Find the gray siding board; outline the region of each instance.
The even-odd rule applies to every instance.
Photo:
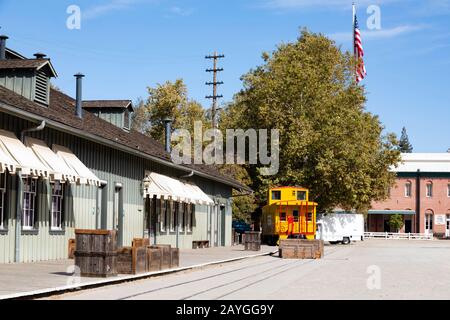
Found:
[[[178,178],[186,173],[177,169],[168,167],[124,152],[46,127],[43,131],[31,133],[30,136],[43,140],[50,146],[57,144],[65,146],[72,150],[77,157],[101,179],[107,181],[107,227],[112,228],[114,190],[115,182],[121,183],[123,190],[123,245],[130,246],[133,238],[142,237],[144,233],[144,200],[141,191],[141,183],[145,171],[152,171]],[[97,196],[98,188],[94,186],[85,186],[71,185],[66,192],[70,195],[65,199],[66,213],[64,222],[65,232],[61,233],[50,232],[50,188],[39,194],[39,228],[37,234],[29,234],[21,233],[21,262],[62,259],[67,257],[68,240],[74,237],[75,228],[95,229],[97,214]],[[8,201],[9,205],[8,212],[8,233],[0,235],[0,263],[14,262],[15,216],[15,205],[16,197],[14,176],[11,175]],[[184,232],[179,238],[180,247],[191,248],[193,240],[208,240],[209,216],[208,206],[196,206],[196,211],[194,217],[194,227],[191,233]],[[226,202],[231,195],[231,188],[201,177],[195,177],[190,179],[212,198],[216,200],[224,199],[227,204],[226,209],[225,222],[231,226],[231,202]],[[0,113],[0,128],[14,132],[18,137],[22,129],[36,126],[36,124],[4,113]],[[165,243],[176,245],[176,233],[168,233],[161,235],[158,228],[157,237],[158,243]],[[47,183],[41,182],[41,190]],[[225,233],[225,243],[229,242]]]

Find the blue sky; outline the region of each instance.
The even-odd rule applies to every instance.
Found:
[[[0,0],[0,32],[9,35],[8,46],[28,56],[40,51],[50,56],[59,76],[54,83],[68,94],[74,96],[75,82],[72,75],[80,71],[85,73],[84,99],[135,99],[147,96],[146,87],[169,80],[184,78],[191,97],[209,107],[209,102],[203,97],[211,92],[204,84],[211,76],[203,71],[210,66],[203,56],[216,50],[227,55],[220,65],[226,70],[219,77],[225,82],[220,91],[224,96],[223,102],[231,100],[233,94],[242,88],[241,75],[262,62],[261,52],[274,50],[277,44],[296,40],[300,26],[331,36],[345,50],[351,49],[351,1],[343,0],[182,0],[78,0],[38,1]],[[450,0],[416,1],[412,0],[356,1],[366,57],[367,77],[363,82],[368,92],[367,110],[378,115],[389,132],[399,133],[405,125],[416,152],[445,152],[450,146]],[[77,5],[82,9],[81,30],[69,30],[66,26],[68,5]],[[377,4],[381,10],[381,30],[368,30],[366,25],[368,5]]]

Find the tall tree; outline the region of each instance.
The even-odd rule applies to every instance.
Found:
[[[148,111],[142,98],[139,98],[134,104],[135,108],[133,109],[135,109],[132,115],[132,129],[133,129],[141,133],[145,133],[149,130],[149,126],[150,124],[148,120]]]
[[[409,138],[405,127],[403,127],[402,130],[398,148],[399,151],[403,153],[412,153],[413,149],[413,148],[410,142],[409,143]]]
[[[187,88],[182,79],[178,79],[174,82],[168,81],[162,84],[157,84],[156,87],[148,87],[149,98],[141,105],[135,118],[135,126],[143,132],[148,134],[155,139],[164,142],[164,119],[169,117],[173,121],[172,126],[173,130],[180,129],[188,129],[192,134],[194,126],[194,121],[201,121],[206,124],[205,111],[199,103],[193,100],[188,98]]]
[[[248,165],[248,171],[252,180],[252,185],[260,201],[264,204],[267,187],[274,185],[303,185],[311,190],[312,200],[319,202],[319,210],[328,210],[337,206],[347,209],[367,210],[373,200],[380,200],[387,197],[387,187],[394,182],[394,176],[388,169],[399,161],[399,153],[396,149],[397,142],[393,134],[382,136],[383,127],[377,117],[364,110],[365,96],[364,88],[354,83],[354,59],[349,52],[343,53],[333,41],[320,34],[316,34],[303,30],[297,41],[292,43],[281,44],[272,54],[263,53],[264,64],[242,76],[244,88],[235,96],[234,100],[221,115],[222,125],[232,128],[280,129],[280,170],[275,176],[261,176],[257,165]]]

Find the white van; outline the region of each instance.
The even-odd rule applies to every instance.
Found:
[[[319,214],[317,217],[317,228],[316,239],[320,239],[333,244],[341,243],[344,244],[349,244],[353,241],[364,241],[364,216],[361,214]]]

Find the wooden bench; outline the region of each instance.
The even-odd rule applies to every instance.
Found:
[[[193,241],[192,246],[193,249],[204,248],[209,248],[209,240],[201,240],[199,241]]]

